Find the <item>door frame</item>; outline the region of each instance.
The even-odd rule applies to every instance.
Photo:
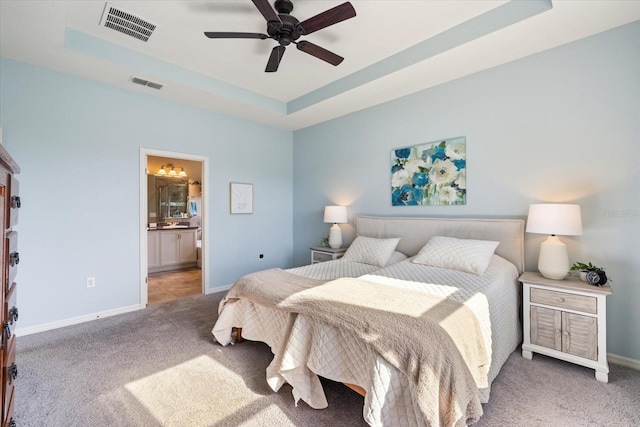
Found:
[[[139,169],[140,193],[140,208],[139,217],[140,240],[139,244],[140,250],[140,308],[146,308],[148,301],[148,245],[147,241],[148,199],[147,193],[148,189],[147,176],[147,168],[148,156],[153,156],[173,158],[183,160],[197,161],[202,163],[202,187],[205,191],[201,191],[201,223],[202,235],[201,240],[202,274],[201,293],[205,295],[207,290],[206,286],[209,282],[209,239],[207,238],[209,227],[209,216],[207,191],[209,184],[209,158],[205,156],[146,148],[140,148],[140,165]]]

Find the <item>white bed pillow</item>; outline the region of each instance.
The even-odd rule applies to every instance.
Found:
[[[498,241],[463,239],[441,236],[434,236],[429,240],[412,260],[413,263],[462,271],[478,275],[482,275],[488,267],[492,256],[499,243]]]
[[[392,265],[396,263],[407,259],[408,257],[403,253],[398,251],[394,251],[386,265],[387,266]]]
[[[349,247],[342,258],[345,260],[364,263],[381,267],[387,265],[400,239],[401,238],[387,238],[383,239],[358,236]]]

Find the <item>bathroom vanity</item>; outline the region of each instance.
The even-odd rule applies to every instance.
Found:
[[[150,228],[147,232],[148,242],[148,263],[149,273],[161,272],[197,266],[197,251],[196,246],[197,234],[197,227],[179,226],[173,227]]]

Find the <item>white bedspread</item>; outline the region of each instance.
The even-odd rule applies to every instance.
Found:
[[[270,346],[275,356],[267,371],[268,384],[276,391],[286,382],[292,386],[296,401],[302,399],[315,409],[328,406],[317,375],[338,381],[359,385],[366,391],[363,416],[370,425],[425,425],[414,399],[415,392],[406,377],[387,362],[370,347],[361,343],[348,331],[331,326],[310,317],[265,308],[242,299],[224,307],[212,333],[221,344],[225,345],[232,341],[231,327],[242,327],[245,339],[263,341]],[[366,280],[392,286],[428,292],[449,297],[468,306],[477,314],[487,347],[492,349],[489,379],[491,383],[508,356],[520,341],[518,310],[519,303],[516,267],[499,257],[494,256],[485,274],[480,277],[471,274],[419,265],[404,261],[362,276]],[[481,390],[480,399],[484,402],[488,401],[490,386]]]

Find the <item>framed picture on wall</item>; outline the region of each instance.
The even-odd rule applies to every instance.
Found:
[[[230,182],[230,214],[249,214],[253,213],[253,184],[245,183],[238,183]]]
[[[428,206],[465,205],[467,196],[466,175],[466,137],[457,137],[443,140],[395,149],[391,151],[391,196],[392,206]]]

